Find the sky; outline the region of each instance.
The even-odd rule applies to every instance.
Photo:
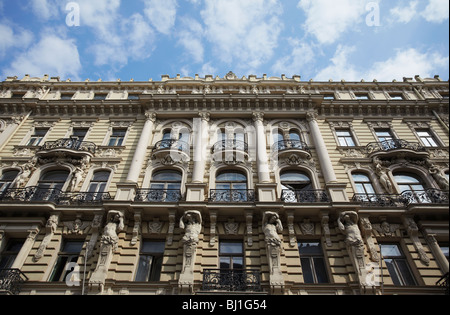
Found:
[[[0,0],[0,82],[11,76],[22,76],[42,77],[46,74],[63,80],[82,81],[86,80],[123,81],[133,80],[137,81],[160,80],[162,75],[189,77],[210,75],[223,77],[231,70],[239,77],[252,75],[285,76],[301,75],[302,80],[329,81],[362,81],[391,81],[419,75],[423,78],[439,76],[444,80],[449,80],[449,0],[443,0],[72,0]]]

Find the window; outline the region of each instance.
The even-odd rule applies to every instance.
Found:
[[[3,252],[1,253],[0,254],[0,270],[5,269],[9,269],[13,266],[14,262],[20,251],[24,243],[24,240],[20,239],[10,239],[7,243],[5,248]]]
[[[0,177],[0,194],[9,188],[19,174],[19,171],[15,170],[10,170],[12,171],[5,171]]]
[[[409,203],[429,203],[430,200],[426,192],[426,189],[423,184],[421,180],[416,176],[412,174],[404,173],[394,174],[394,177],[399,188],[401,194],[405,197],[409,199]]]
[[[247,179],[246,175],[236,171],[228,171],[220,173],[216,178],[216,189],[214,192],[215,195],[213,199],[217,202],[242,202],[248,200],[247,185]]]
[[[58,255],[58,258],[56,264],[50,277],[50,282],[63,282],[71,279],[66,279],[67,275],[73,271],[74,267],[73,265],[76,264],[80,255],[84,242],[79,240],[68,240],[63,243],[61,250]]]
[[[73,94],[61,94],[61,100],[71,100],[73,98]]]
[[[114,128],[112,134],[111,134],[108,146],[122,146],[127,131],[126,129],[122,129]]]
[[[59,196],[61,191],[64,186],[69,175],[69,171],[50,171],[44,174],[41,178],[38,183],[38,187],[37,191],[33,194],[32,199],[34,201],[55,201]]]
[[[429,130],[416,130],[418,136],[422,143],[425,147],[437,147],[439,146],[437,142]]]
[[[368,200],[370,195],[374,195],[375,191],[371,182],[371,181],[367,175],[359,173],[356,173],[352,175],[355,185],[356,193],[365,200]]]
[[[402,94],[390,94],[390,99],[393,100],[404,100],[404,98]]]
[[[182,133],[180,132],[177,137],[174,135],[172,135],[172,131],[171,129],[167,129],[163,131],[163,135],[162,140],[160,143],[160,147],[157,149],[177,149],[181,151],[184,151],[189,150],[190,136],[191,135],[187,132]]]
[[[34,131],[34,133],[31,137],[27,145],[30,146],[37,146],[41,145],[42,140],[44,139],[46,135],[49,130],[48,128],[36,128]]]
[[[310,178],[305,174],[301,172],[293,171],[285,171],[287,172],[283,172],[280,176],[280,179],[283,190],[284,189],[295,191],[303,190],[304,191],[311,190],[312,188],[312,184]]]
[[[93,199],[91,200],[101,200],[102,198],[102,193],[105,192],[108,181],[110,176],[110,172],[108,171],[97,171],[99,172],[95,172],[93,177],[90,183],[88,191],[90,193],[88,197]]]
[[[81,142],[83,142],[87,134],[88,130],[89,129],[83,128],[74,128],[71,137],[76,139],[80,141]]]
[[[359,100],[369,100],[369,98],[368,94],[360,93],[356,94],[355,95],[356,99]]]
[[[326,268],[325,260],[323,254],[322,248],[320,242],[308,242],[298,242],[301,263],[303,275],[305,283],[314,284],[327,283],[329,282],[327,273]]]
[[[244,261],[243,246],[242,242],[234,241],[221,241],[219,245],[219,261],[221,270],[228,270],[232,269],[237,270],[243,270],[244,266]]]
[[[179,171],[166,170],[154,173],[151,180],[151,185],[149,195],[147,196],[149,201],[162,202],[178,202],[181,198],[181,189],[182,175]]]
[[[397,145],[395,141],[395,138],[392,133],[391,130],[387,129],[378,129],[380,130],[375,130],[376,136],[379,142],[384,150],[396,149]]]
[[[356,146],[356,145],[350,130],[336,130],[336,134],[338,139],[339,146]]]
[[[399,245],[395,244],[380,244],[381,252],[384,261],[386,265],[394,285],[399,286],[410,286],[417,285],[403,253],[401,250]]]
[[[136,274],[135,281],[142,282],[156,281],[160,281],[160,278],[162,266],[165,247],[165,242],[155,241],[143,241],[140,253],[138,269]]]
[[[101,94],[95,94],[94,99],[95,100],[106,100],[107,94],[103,94],[99,93]]]

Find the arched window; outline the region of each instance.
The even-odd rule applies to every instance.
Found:
[[[65,170],[55,170],[53,171],[49,171],[43,174],[40,179],[38,183],[38,187],[32,198],[35,201],[57,201],[64,186],[69,176],[70,172]]]
[[[289,136],[291,141],[301,141],[301,137],[299,132],[293,129],[291,131],[290,129]]]
[[[95,172],[93,177],[91,180],[88,191],[89,195],[88,198],[94,200],[101,200],[104,192],[105,192],[108,181],[110,176],[110,172],[108,171],[98,171],[96,172]]]
[[[371,181],[367,175],[360,173],[355,173],[352,175],[355,185],[355,189],[357,194],[364,196],[364,195],[367,196],[375,194],[375,190],[374,189]]]
[[[0,177],[0,194],[9,188],[11,188],[10,187],[16,178],[18,176],[19,172],[18,170],[11,170],[9,171],[5,171]]]
[[[211,199],[216,202],[239,202],[250,201],[254,196],[250,194],[247,188],[247,176],[239,171],[225,171],[218,174],[216,178],[216,189],[211,191]]]
[[[181,191],[182,175],[180,172],[173,170],[162,170],[154,173],[151,180],[151,185],[149,193],[147,197],[148,201],[161,202],[178,202],[181,198]]]
[[[417,176],[413,174],[407,173],[398,173],[393,175],[399,188],[400,193],[402,194],[403,198],[405,198],[409,204],[412,203],[430,203],[431,201],[429,197],[425,187],[421,179]]]
[[[295,191],[300,191],[311,190],[312,188],[312,183],[310,178],[305,173],[296,171],[288,171],[281,173],[280,178],[280,179],[283,190],[284,189]]]

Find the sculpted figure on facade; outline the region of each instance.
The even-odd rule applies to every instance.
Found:
[[[196,252],[196,249],[199,242],[199,234],[201,233],[202,223],[202,217],[200,211],[191,210],[185,212],[183,216],[181,217],[179,225],[181,229],[184,229],[185,233],[181,241],[183,244],[183,265],[182,272],[180,276],[179,283],[182,292],[187,293],[192,290],[192,288],[194,281],[194,268]]]
[[[46,224],[45,231],[46,229],[46,234],[41,244],[34,257],[34,261],[36,262],[40,260],[43,256],[45,250],[53,237],[59,223],[59,215],[51,215],[48,220]]]
[[[381,165],[380,161],[376,161],[375,170],[376,168],[376,174],[379,176],[380,182],[384,188],[389,194],[393,194],[394,192],[393,185],[387,173],[385,168]]]
[[[281,270],[281,263],[282,241],[277,233],[283,232],[283,227],[280,219],[277,213],[268,211],[264,213],[262,225],[266,243],[267,249],[267,255],[269,263],[270,271],[270,282],[273,289],[276,290],[284,286],[284,281]]]
[[[113,210],[108,212],[107,219],[107,223],[104,229],[103,234],[101,238],[100,245],[100,256],[97,265],[96,269],[91,277],[90,282],[89,280],[90,285],[100,285],[100,291],[103,291],[103,287],[105,282],[109,266],[111,262],[113,254],[117,251],[119,238],[118,235],[119,232],[123,231],[124,227],[124,216],[122,212]]]

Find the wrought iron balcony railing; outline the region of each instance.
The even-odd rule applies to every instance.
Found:
[[[282,190],[281,200],[286,203],[327,203],[331,201],[331,200],[327,192],[324,190]]]
[[[435,284],[438,286],[442,287],[444,289],[445,295],[449,295],[449,273],[447,273]]]
[[[416,204],[449,204],[449,191],[445,191],[437,189],[429,189],[422,191],[405,191],[400,195],[405,205]]]
[[[255,190],[237,189],[214,189],[210,191],[210,197],[209,202],[232,202],[236,203],[247,202],[252,202],[256,201],[256,195]]]
[[[449,193],[450,192],[436,189],[429,189],[422,191],[405,191],[401,194],[355,194],[352,199],[354,202],[358,202],[367,207],[404,207],[413,204],[449,204]]]
[[[176,150],[185,152],[189,153],[190,149],[190,148],[189,144],[183,141],[174,139],[168,139],[157,142],[154,147],[153,152],[161,150]]]
[[[238,151],[248,153],[248,145],[246,142],[238,140],[224,140],[218,142],[214,144],[211,150],[212,154],[225,151]]]
[[[45,188],[34,186],[33,187],[19,188],[20,189],[14,188],[6,189],[0,193],[0,202],[23,202],[27,203],[40,202],[48,202],[56,205],[89,204],[95,204],[102,203],[103,201],[112,199],[109,193],[91,192],[63,192],[59,189],[55,188]]]
[[[310,149],[306,143],[299,140],[283,140],[278,142],[273,145],[272,150],[274,152],[282,152],[282,151],[294,149],[295,150],[300,150],[308,152],[309,154],[311,153]]]
[[[43,145],[44,146],[39,147],[39,151],[47,151],[57,149],[64,149],[71,150],[75,151],[88,152],[92,154],[95,154],[96,150],[96,146],[94,143],[90,142],[81,141],[77,139],[71,138],[67,139],[60,139],[55,141],[47,142]]]
[[[416,152],[426,152],[426,148],[418,143],[412,143],[405,140],[399,139],[393,139],[380,142],[373,142],[368,144],[365,149],[366,153],[369,154],[380,152],[388,152],[396,150],[403,149],[410,150]]]
[[[259,270],[228,269],[205,269],[203,272],[203,281],[202,290],[207,291],[215,291],[238,292],[261,292],[261,278]]]
[[[9,295],[17,295],[20,293],[22,286],[24,282],[29,281],[26,275],[22,273],[19,269],[0,269],[0,292],[3,292]]]
[[[183,196],[180,190],[168,189],[140,189],[136,191],[135,202],[150,202],[148,203],[156,202],[175,203],[183,200]]]

